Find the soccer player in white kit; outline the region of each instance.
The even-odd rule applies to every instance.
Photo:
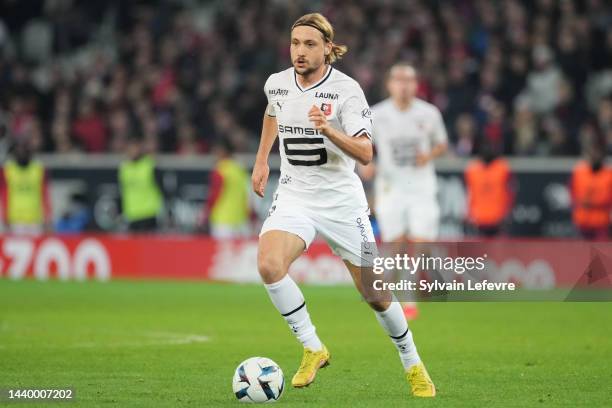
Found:
[[[370,111],[363,92],[357,82],[332,67],[332,63],[346,53],[346,47],[334,44],[334,31],[328,20],[318,13],[303,15],[292,25],[290,51],[293,67],[269,76],[264,87],[268,100],[268,106],[264,115],[260,144],[252,174],[253,190],[262,197],[269,176],[268,155],[278,135],[281,158],[281,176],[269,213],[260,233],[258,256],[258,269],[272,302],[304,347],[302,362],[292,380],[293,387],[304,387],[313,382],[318,369],[329,364],[330,354],[319,338],[309,316],[303,293],[287,273],[290,266],[308,247],[318,232],[324,237],[334,252],[342,257],[358,289],[374,310],[378,320],[397,347],[413,396],[435,396],[435,388],[418,354],[400,305],[396,302],[368,299],[362,281],[362,242],[365,249],[376,250],[363,186],[355,171],[355,160],[363,164],[370,162],[373,156]]]
[[[432,241],[437,238],[439,226],[439,208],[436,197],[437,185],[433,159],[443,154],[447,149],[447,135],[441,113],[435,106],[416,97],[418,84],[416,71],[412,66],[405,64],[396,64],[390,69],[387,85],[390,97],[372,107],[373,117],[373,129],[377,151],[375,188],[376,194],[376,211],[381,230],[381,237],[385,242],[402,241]]]
[[[373,117],[373,131],[377,152],[376,165],[370,165],[365,174],[376,172],[375,184],[376,218],[379,224],[382,241],[393,243],[434,241],[438,235],[440,211],[436,196],[437,188],[435,169],[432,161],[447,150],[447,135],[441,113],[435,106],[416,97],[418,83],[416,70],[409,64],[399,63],[391,68],[388,75],[387,86],[390,97],[372,107]],[[418,312],[414,303],[406,302],[404,306],[404,312],[407,318],[415,318]]]

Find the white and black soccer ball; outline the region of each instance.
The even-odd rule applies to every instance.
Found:
[[[284,378],[282,370],[273,360],[263,357],[252,357],[240,363],[235,371],[232,384],[234,393],[237,399],[242,402],[253,402],[257,403],[277,401],[281,397],[284,387]]]

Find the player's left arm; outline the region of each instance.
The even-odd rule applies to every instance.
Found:
[[[373,155],[373,151],[371,139],[365,130],[361,133],[355,136],[350,136],[339,130],[331,126],[326,117],[319,107],[313,105],[308,113],[309,119],[317,130],[318,130],[345,153],[356,160],[361,164],[366,165],[371,162]]]
[[[447,134],[441,113],[436,110],[436,114],[433,123],[433,128],[430,135],[432,146],[429,153],[421,153],[416,157],[417,165],[423,165],[432,160],[446,153],[448,149],[448,138]]]
[[[432,150],[430,153],[430,159],[434,159],[444,154],[448,150],[448,146],[447,142],[443,142],[437,144],[433,146]]]
[[[331,126],[326,117],[319,107],[313,105],[309,112],[309,119],[318,130],[345,153],[356,160],[362,165],[366,165],[372,161],[373,155],[373,146],[371,138],[371,129],[372,123],[370,110],[362,90],[358,85],[346,90],[350,95],[342,104],[338,111],[338,116],[342,131]]]

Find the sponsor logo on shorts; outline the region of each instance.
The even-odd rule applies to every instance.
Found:
[[[268,217],[272,215],[274,212],[276,208],[276,205],[275,204],[271,206],[268,212]]]
[[[362,218],[358,217],[357,219],[356,217],[356,224],[360,232],[360,234],[362,238],[363,244],[364,242],[363,247],[365,250],[369,250],[371,246],[369,240],[367,232],[367,224],[363,222]],[[364,253],[368,255],[372,255],[372,251],[364,251]],[[367,221],[369,224],[369,219]]]
[[[285,175],[280,179],[279,183],[282,184],[290,184],[292,180],[291,176],[287,175]]]
[[[278,193],[275,193],[273,199],[272,204],[268,212],[268,217],[272,215],[276,209],[276,202],[278,198]]]

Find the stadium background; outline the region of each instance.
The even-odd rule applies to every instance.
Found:
[[[295,362],[289,336],[258,286],[191,284],[193,278],[257,283],[255,238],[277,182],[279,159],[273,155],[271,180],[264,200],[252,198],[251,239],[236,242],[212,240],[196,221],[209,196],[209,177],[214,168],[213,145],[228,141],[247,170],[252,166],[266,100],[262,87],[268,75],[288,66],[288,30],[291,22],[305,12],[320,11],[334,23],[338,42],[347,44],[350,52],[337,66],[360,82],[371,106],[384,98],[384,73],[395,60],[414,62],[421,75],[420,96],[441,109],[450,137],[449,154],[437,161],[442,240],[465,238],[466,193],[462,175],[466,164],[487,143],[509,159],[516,178],[516,201],[504,231],[504,239],[569,239],[579,237],[571,221],[571,200],[568,184],[573,166],[591,146],[612,150],[612,10],[604,0],[464,1],[234,1],[146,1],[11,0],[0,3],[0,157],[4,163],[13,145],[26,140],[49,171],[54,228],[37,238],[1,235],[0,278],[120,279],[114,282],[80,284],[0,280],[0,385],[74,384],[88,406],[119,403],[137,406],[168,400],[167,392],[186,395],[182,401],[232,403],[228,385],[234,365],[250,355],[269,354],[290,372]],[[441,404],[503,406],[512,401],[526,405],[544,402],[584,404],[578,389],[590,393],[592,406],[605,405],[604,363],[610,351],[609,313],[602,306],[553,304],[453,305],[452,311],[427,303],[414,327],[422,341],[421,352],[431,357],[430,372],[441,384]],[[294,402],[373,404],[372,395],[400,404],[404,397],[399,383],[384,383],[383,376],[355,389],[357,371],[385,370],[393,357],[372,352],[387,346],[350,287],[304,289],[340,358],[369,349],[352,374],[347,370],[339,382],[321,383],[322,394],[290,395]],[[140,137],[156,159],[165,193],[165,206],[156,235],[130,235],[120,214],[117,172],[131,137]],[[341,263],[319,242],[291,271],[300,282],[333,284],[350,282]],[[82,210],[90,219],[83,230],[64,235],[57,227],[60,220]],[[506,264],[519,279],[532,272],[529,259],[516,262]],[[345,334],[367,326],[374,334],[345,345]],[[578,379],[568,374],[576,367],[586,367],[592,372]],[[327,312],[332,308],[347,317],[340,323]],[[543,250],[540,257],[554,262],[556,252]],[[487,358],[500,350],[512,350],[491,361]],[[131,282],[139,278],[160,279],[165,282]],[[166,278],[189,279],[188,283],[166,282]],[[126,396],[124,381],[130,381],[130,396]],[[182,336],[186,332],[205,333],[201,336]],[[473,356],[468,365],[459,355]],[[489,381],[498,389],[492,396]],[[245,326],[250,340],[243,342]],[[185,350],[198,358],[186,358]]]
[[[127,231],[119,210],[117,171],[131,137],[141,137],[148,152],[156,155],[166,204],[159,216],[159,233],[205,235],[197,221],[209,196],[209,177],[215,162],[210,150],[221,141],[229,143],[248,172],[258,143],[261,117],[266,101],[262,88],[267,75],[288,66],[287,23],[307,11],[320,10],[335,24],[339,42],[348,44],[350,51],[337,66],[360,82],[371,106],[385,97],[384,73],[397,60],[413,62],[420,72],[420,96],[436,105],[442,112],[450,137],[450,153],[438,161],[441,240],[465,237],[466,193],[462,174],[468,160],[486,143],[509,158],[516,178],[516,202],[503,230],[507,237],[577,237],[571,218],[570,173],[576,160],[591,146],[608,149],[612,146],[612,14],[603,1],[477,1],[447,2],[401,1],[323,2],[233,1],[91,2],[29,0],[27,9],[15,1],[4,2],[0,11],[0,154],[5,157],[17,142],[26,140],[49,169],[53,223],[61,233],[60,221],[78,212],[89,219],[75,232],[118,233]],[[271,179],[266,199],[249,198],[253,213],[249,230],[254,237],[266,213],[278,178],[278,157],[273,154]]]

